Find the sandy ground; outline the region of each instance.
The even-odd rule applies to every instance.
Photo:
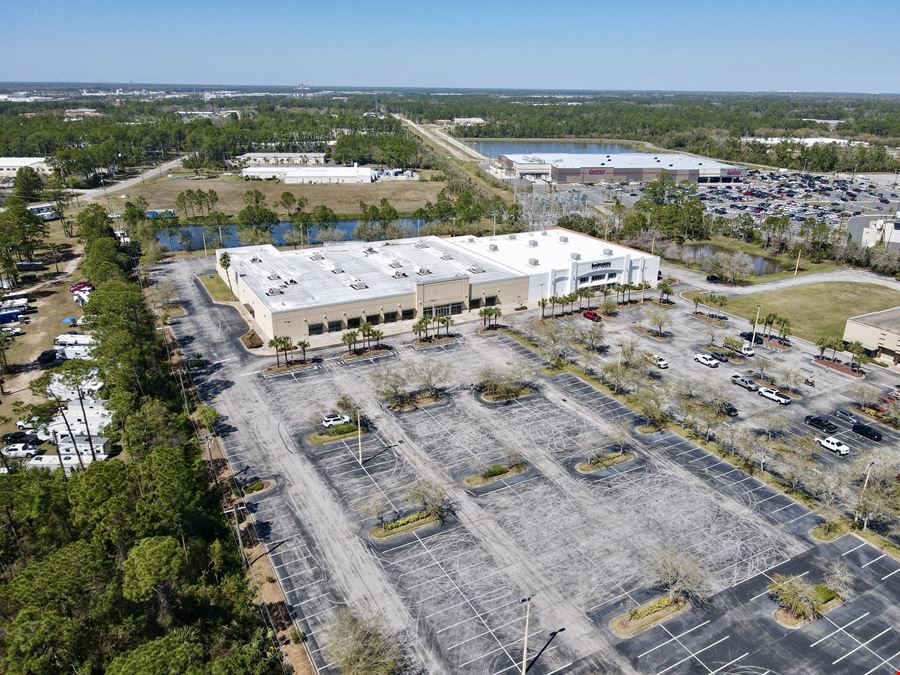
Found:
[[[446,186],[446,182],[432,181],[387,181],[368,184],[324,185],[287,185],[270,181],[246,181],[235,175],[211,179],[200,179],[154,178],[129,187],[123,191],[110,191],[109,198],[114,211],[123,212],[125,200],[144,195],[152,209],[174,209],[177,193],[189,190],[215,190],[220,198],[216,209],[228,214],[235,214],[243,208],[243,196],[247,190],[256,189],[264,193],[270,205],[286,191],[307,198],[310,211],[315,205],[324,204],[339,214],[358,213],[360,200],[375,205],[384,197],[400,212],[409,212],[436,200],[438,193]],[[93,201],[107,206],[106,198],[103,194],[94,196]]]

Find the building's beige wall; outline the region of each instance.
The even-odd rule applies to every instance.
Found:
[[[868,351],[879,353],[878,359],[896,363],[900,354],[900,334],[884,330],[854,321],[851,317],[846,323],[843,340],[847,342],[859,341]]]
[[[528,289],[530,280],[526,275],[500,281],[476,283],[471,283],[470,297],[474,299],[481,299],[481,305],[484,306],[484,298],[491,296],[498,296],[498,304],[527,304],[529,296]]]
[[[378,324],[382,323],[384,312],[398,312],[398,322],[403,310],[416,310],[415,295],[410,293],[354,302],[343,303],[293,311],[277,312],[273,317],[273,324],[271,328],[275,335],[297,338],[309,336],[309,324],[322,323],[326,334],[329,321],[341,321],[341,330],[347,330],[347,320],[357,318],[364,322],[367,316],[378,316]]]
[[[469,296],[469,278],[461,278],[446,281],[424,282],[417,283],[416,290],[416,306],[419,313],[432,306],[446,305],[452,303],[460,303],[467,304]]]

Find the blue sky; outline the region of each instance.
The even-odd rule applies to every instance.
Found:
[[[900,30],[900,0],[846,2],[794,0],[745,2],[676,0],[516,1],[411,2],[384,0],[320,2],[277,0],[156,0],[7,1],[0,19],[0,81],[89,81],[294,85],[302,82],[325,85],[541,88],[900,92],[900,56],[896,47]]]

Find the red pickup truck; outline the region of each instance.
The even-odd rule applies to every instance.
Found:
[[[583,316],[589,320],[595,322],[601,322],[601,317],[596,311],[592,310],[587,310],[583,312]]]

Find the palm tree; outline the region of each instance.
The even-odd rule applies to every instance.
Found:
[[[491,314],[493,321],[493,327],[496,328],[497,326],[497,321],[502,314],[502,310],[498,307],[494,307]]]
[[[483,321],[483,330],[487,330],[487,320],[491,313],[491,308],[486,307],[479,310],[479,317],[481,317]]]
[[[281,348],[284,352],[286,365],[290,365],[291,361],[290,356],[290,352],[292,352],[294,348],[294,344],[289,336],[284,336],[280,338],[281,342]]]
[[[412,328],[413,332],[416,334],[417,338],[421,338],[424,328],[423,317],[421,317],[413,323]]]
[[[832,338],[828,337],[822,337],[817,340],[815,344],[819,349],[819,359],[822,360],[825,352],[830,346]]]
[[[364,322],[360,328],[360,333],[362,337],[363,346],[364,350],[369,348],[373,327],[367,322]]]
[[[666,302],[673,291],[673,287],[671,282],[667,280],[663,280],[659,282],[657,287],[660,294],[660,302]]]
[[[376,341],[376,349],[380,344],[380,340],[385,336],[382,330],[372,328],[370,332],[370,340],[373,339]]]
[[[226,251],[220,254],[219,259],[219,265],[222,267],[226,274],[226,278],[229,285],[229,289],[233,292],[231,285],[229,270],[231,262],[229,253]]]
[[[302,362],[306,363],[306,351],[310,345],[310,341],[303,339],[299,339],[294,345],[295,349],[300,349],[302,354]]]
[[[548,300],[544,298],[541,298],[538,303],[541,310],[541,319],[545,318],[545,309],[548,303]]]
[[[354,347],[358,339],[358,332],[355,330],[351,330],[346,332],[342,335],[342,343],[348,347],[348,353],[352,353]]]
[[[270,348],[275,349],[276,353],[276,363],[277,367],[280,367],[280,349],[281,343],[280,338],[276,336],[270,339],[266,345]]]
[[[557,303],[558,305],[559,300],[558,296],[554,295],[551,295],[549,299],[549,300],[551,304],[551,317],[555,317],[555,307]]]

